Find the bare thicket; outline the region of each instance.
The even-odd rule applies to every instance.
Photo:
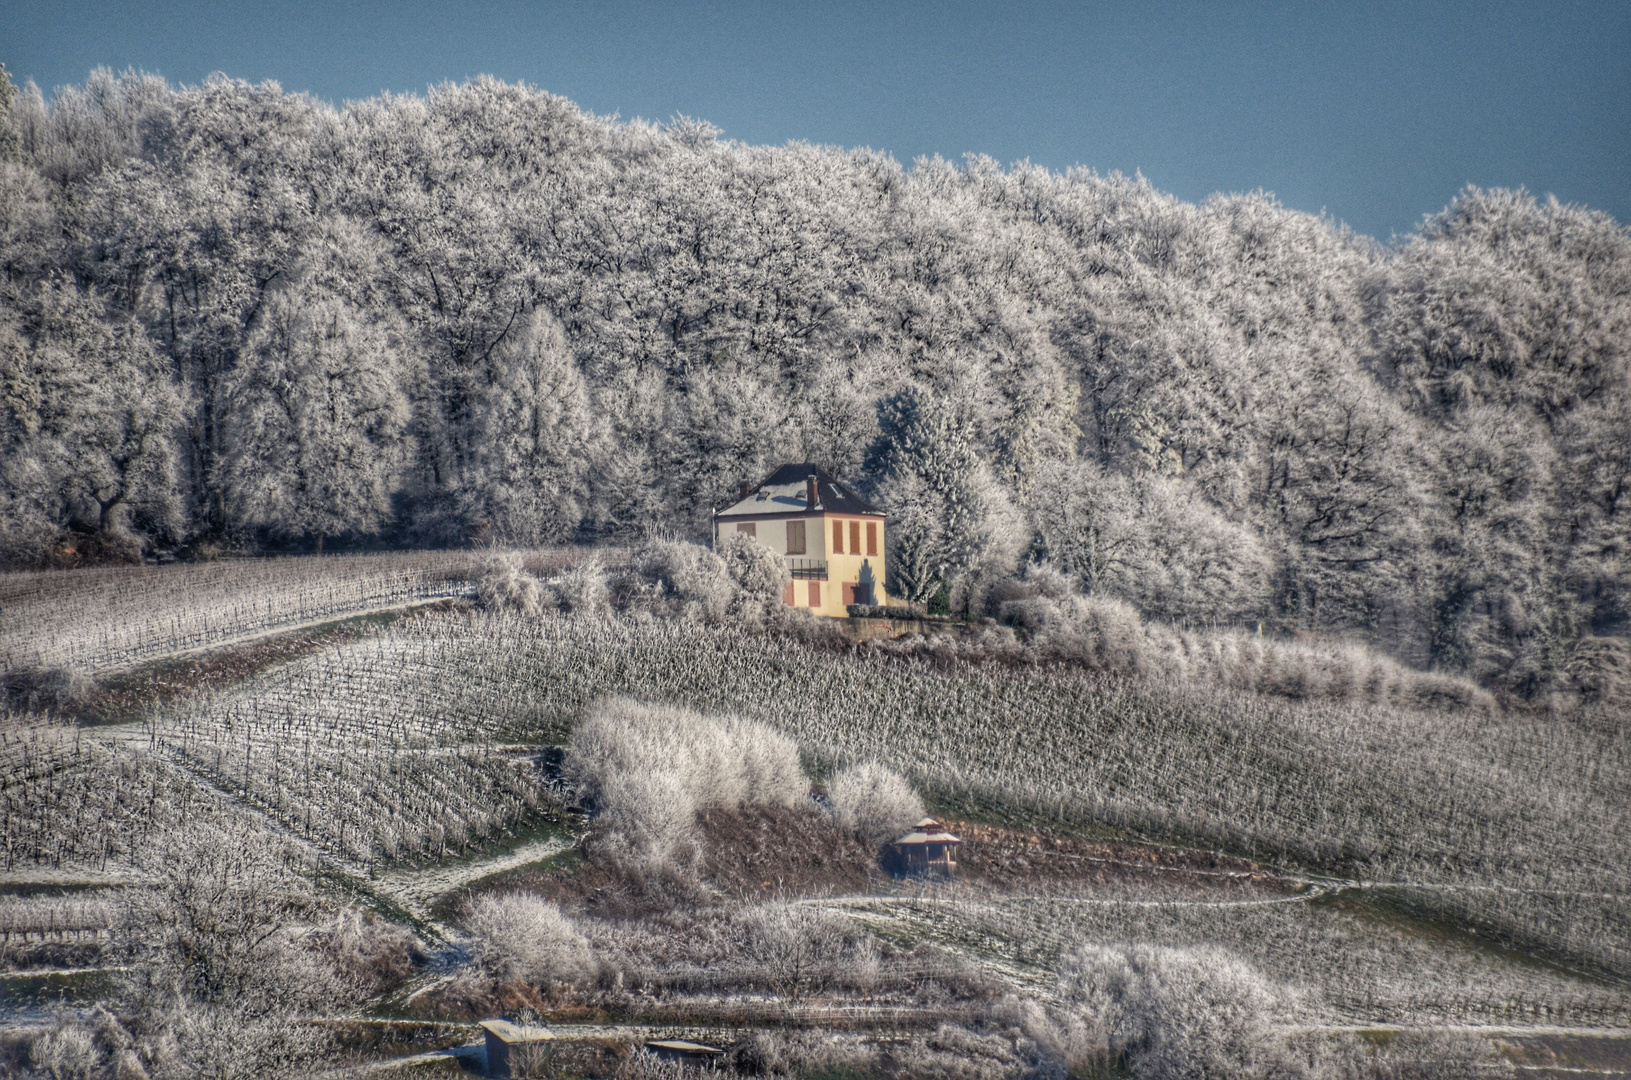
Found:
[[[1289,641],[1225,628],[1183,628],[1144,619],[1135,608],[1122,600],[1078,593],[1076,581],[1047,565],[1029,564],[1020,575],[993,583],[985,602],[997,622],[1018,632],[1017,643],[992,633],[966,644],[935,645],[969,659],[1022,657],[1029,660],[1075,662],[1094,670],[1153,679],[1208,683],[1300,700],[1327,700],[1423,709],[1494,710],[1492,695],[1462,677],[1410,669],[1361,643],[1336,640]]]
[[[30,1053],[36,1069],[52,1076],[180,1078],[202,1076],[304,1077],[331,1050],[327,1033],[300,1020],[342,1002],[342,983],[310,938],[315,901],[312,889],[270,838],[229,818],[202,816],[165,834],[141,853],[140,865],[151,885],[123,890],[119,940],[124,959],[111,1000],[86,1014],[68,1016],[36,1039]]]
[[[756,803],[792,805],[809,795],[795,742],[765,725],[734,718],[715,719],[674,706],[645,705],[626,699],[612,699],[599,704],[574,729],[565,762],[565,776],[596,816],[602,849],[616,861],[649,873],[695,873],[696,813],[706,807]]]
[[[834,773],[828,784],[827,793],[828,806],[839,827],[854,833],[870,847],[875,849],[901,835],[925,815],[922,800],[907,781],[891,770],[873,762],[863,762],[841,769]]]
[[[1286,1053],[1273,1026],[1286,1013],[1282,992],[1238,959],[1216,948],[1176,949],[1142,946],[1126,948],[1089,946],[1065,957],[1060,973],[1061,995],[1088,1025],[1099,1025],[1108,1048],[1140,1080],[1190,1080],[1286,1076]]]
[[[471,957],[482,973],[500,982],[519,981],[535,986],[578,984],[595,976],[596,962],[585,936],[553,902],[526,893],[506,893],[481,897],[471,903],[463,921]]]
[[[816,911],[795,905],[769,905],[749,912],[741,922],[746,954],[755,966],[765,987],[785,1001],[794,1002],[809,994],[821,992],[837,984],[842,976],[862,973],[870,961],[876,965],[876,954],[869,944],[859,940],[848,925]]]
[[[420,958],[420,946],[414,935],[403,927],[371,913],[346,906],[315,928],[312,936],[320,953],[343,987],[356,997],[367,997],[399,983],[412,972],[416,959]]]

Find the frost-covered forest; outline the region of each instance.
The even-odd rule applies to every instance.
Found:
[[[1413,666],[1455,672],[1519,695],[1589,690],[1619,661],[1631,615],[1631,233],[1605,215],[1508,191],[1466,190],[1415,234],[1384,245],[1254,193],[1185,204],[1138,180],[972,160],[901,163],[867,150],[734,144],[703,121],[623,122],[589,115],[561,97],[489,80],[333,106],[221,77],[194,88],[101,71],[51,96],[4,83],[0,147],[0,549],[14,566],[228,547],[551,542],[661,532],[700,537],[713,507],[782,462],[812,460],[872,491],[895,516],[892,553],[930,550],[923,590],[959,575],[965,604],[980,572],[1045,559],[1093,592],[1165,621],[1359,634]]]

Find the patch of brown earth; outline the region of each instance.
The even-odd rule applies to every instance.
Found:
[[[865,891],[880,874],[877,857],[851,835],[837,828],[828,816],[814,809],[755,805],[731,809],[713,808],[698,815],[702,835],[703,879],[720,892],[742,900],[763,900],[790,897],[846,895]]]

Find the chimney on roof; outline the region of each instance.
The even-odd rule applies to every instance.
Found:
[[[807,504],[807,509],[812,511],[816,509],[818,501],[817,479],[816,475],[812,474],[807,476],[807,488],[806,492]]]
[[[739,501],[747,498],[752,490],[752,486],[750,482],[744,481],[739,486],[738,497]]]

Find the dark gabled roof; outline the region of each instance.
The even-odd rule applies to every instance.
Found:
[[[812,512],[884,516],[884,512],[861,499],[850,486],[837,480],[819,466],[806,463],[784,465],[745,496],[716,515],[720,517],[739,517],[807,513],[807,477],[816,475],[818,503]]]

